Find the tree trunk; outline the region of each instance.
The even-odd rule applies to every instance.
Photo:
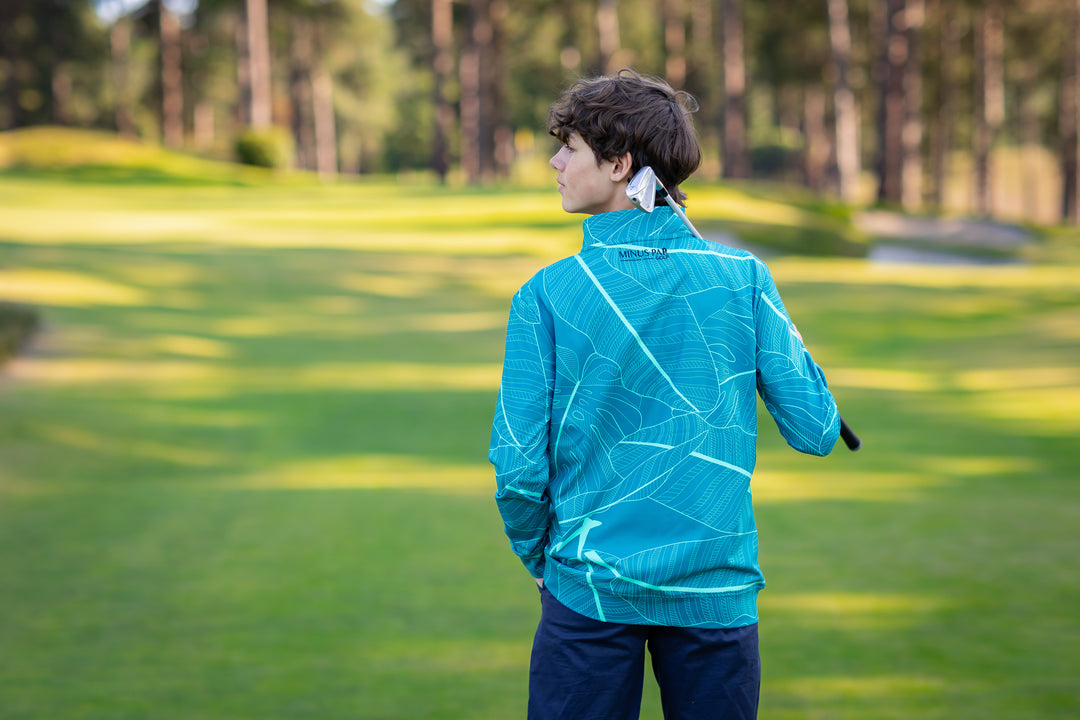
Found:
[[[910,212],[918,210],[922,205],[923,184],[922,180],[923,170],[922,154],[923,122],[922,110],[923,100],[922,75],[921,35],[925,22],[925,9],[924,0],[907,0],[905,16],[905,32],[907,47],[907,56],[904,69],[903,88],[905,103],[902,137],[901,196],[903,209]]]
[[[62,62],[55,62],[52,68],[51,86],[52,102],[52,121],[54,125],[63,126],[69,125],[71,121],[71,115],[70,111],[72,95],[72,80],[67,64]]]
[[[939,49],[939,68],[937,109],[934,125],[935,130],[931,137],[931,155],[933,183],[931,204],[939,210],[945,207],[947,186],[949,181],[949,158],[951,153],[952,135],[956,112],[956,85],[953,74],[957,55],[956,50],[961,38],[961,28],[946,0],[933,0],[932,11],[940,34]]]
[[[434,80],[433,89],[435,113],[435,123],[432,150],[431,166],[441,182],[445,182],[449,169],[449,139],[452,131],[453,119],[453,109],[447,97],[447,89],[453,68],[452,41],[452,13],[451,0],[432,0],[432,36]]]
[[[482,180],[483,165],[482,158],[482,143],[483,123],[482,100],[483,90],[481,62],[481,54],[484,43],[490,40],[490,25],[486,22],[486,0],[469,0],[467,15],[466,40],[459,59],[461,139],[462,166],[469,184],[479,184]]]
[[[238,95],[238,103],[236,109],[236,122],[241,128],[250,126],[252,122],[251,113],[252,103],[251,68],[248,25],[246,13],[237,12],[235,16],[234,36],[236,45],[237,63],[236,67]]]
[[[1077,174],[1080,169],[1080,0],[1071,0],[1067,12],[1067,28],[1060,96],[1059,130],[1061,139],[1063,188],[1062,205],[1062,218],[1072,224],[1080,224],[1080,181]]]
[[[336,131],[333,103],[333,82],[329,73],[319,65],[313,70],[312,83],[316,153],[316,168],[320,177],[324,180],[330,179],[337,175],[338,167]]]
[[[719,44],[716,33],[716,25],[713,21],[713,2],[709,0],[691,0],[691,50],[689,54],[688,86],[697,98],[700,108],[696,121],[697,128],[706,147],[712,146],[715,141],[715,129],[720,125],[717,115],[718,79],[719,63],[715,51]]]
[[[250,125],[256,129],[268,129],[272,123],[271,70],[271,61],[269,37],[269,24],[267,0],[246,0],[247,25],[247,39],[250,87],[251,91],[250,104]]]
[[[834,72],[834,105],[836,132],[836,171],[840,196],[847,204],[856,201],[860,171],[858,120],[854,94],[850,85],[849,72],[851,60],[851,33],[847,0],[828,0],[828,5],[831,55]]]
[[[878,200],[899,205],[902,201],[903,135],[906,112],[906,105],[904,92],[905,67],[908,60],[908,39],[904,29],[906,0],[887,0],[883,21],[884,29],[880,51],[878,78],[880,100],[878,120]]]
[[[215,133],[214,109],[212,103],[204,99],[196,102],[193,108],[193,119],[192,136],[195,148],[200,151],[207,151],[213,146]]]
[[[1036,65],[1034,61],[1028,59],[1018,62],[1015,80],[1018,86],[1018,131],[1021,167],[1021,205],[1023,217],[1036,222],[1039,215],[1040,175],[1037,159],[1040,132],[1038,110],[1034,101],[1034,91],[1039,79]]]
[[[290,90],[291,124],[296,146],[296,167],[313,171],[317,167],[314,112],[315,108],[312,81],[313,47],[313,27],[310,19],[302,17],[294,17],[290,24],[291,35],[290,50]]]
[[[551,12],[559,14],[567,20],[562,24],[559,40],[560,46],[559,58],[562,69],[569,76],[577,77],[582,75],[582,64],[583,58],[580,48],[578,24],[574,21],[576,17],[575,8],[581,4],[575,0],[558,0],[553,6]]]
[[[824,87],[818,83],[808,83],[804,89],[804,120],[803,125],[804,147],[804,170],[806,185],[812,190],[819,193],[824,191],[826,183],[828,161],[832,153],[826,126],[826,95]]]
[[[8,70],[5,74],[3,90],[4,109],[0,114],[0,130],[18,127],[21,121],[22,112],[18,100],[20,93],[20,85],[17,73],[11,71],[17,64],[20,57],[18,37],[15,31],[15,20],[20,12],[19,2],[0,2],[0,42],[4,60]]]
[[[998,0],[991,0],[977,13],[975,32],[975,72],[976,76],[974,154],[975,188],[974,206],[976,214],[990,216],[994,211],[992,152],[1004,118],[1003,49],[1004,44],[1003,11]]]
[[[746,139],[746,108],[745,103],[746,81],[746,69],[744,55],[742,0],[721,0],[722,12],[723,67],[725,95],[722,127],[723,151],[723,176],[729,178],[745,178],[749,176],[749,166]]]
[[[70,123],[72,84],[70,69],[61,54],[71,45],[67,40],[69,17],[58,17],[53,19],[51,31],[50,66],[50,83],[52,124],[64,127]]]
[[[472,0],[477,5],[476,41],[480,69],[479,76],[479,103],[480,113],[476,142],[479,152],[480,182],[488,182],[494,178],[496,171],[496,134],[500,128],[505,102],[501,107],[497,79],[501,70],[499,63],[505,65],[505,61],[500,61],[495,48],[496,32],[496,24],[494,16],[497,11],[498,0]]]
[[[681,89],[685,86],[687,68],[686,55],[686,33],[684,0],[663,0],[664,22],[664,37],[666,58],[665,65],[666,80],[674,89]]]
[[[110,31],[110,41],[112,62],[111,75],[116,128],[119,134],[126,137],[135,137],[134,113],[130,83],[130,52],[131,18],[127,15],[123,15],[116,19]]]
[[[510,177],[515,152],[514,145],[514,134],[508,118],[508,88],[510,83],[508,67],[507,48],[509,4],[506,0],[490,0],[490,19],[492,27],[492,37],[490,45],[490,62],[487,63],[489,76],[490,115],[494,129],[492,134],[494,167],[494,171],[497,177],[505,179]]]
[[[596,20],[599,44],[599,55],[598,64],[604,73],[611,73],[617,70],[621,46],[618,18],[618,0],[597,0]]]
[[[181,62],[182,55],[179,18],[163,1],[160,5],[160,33],[162,100],[162,131],[165,145],[172,148],[180,148],[183,144],[183,76]]]

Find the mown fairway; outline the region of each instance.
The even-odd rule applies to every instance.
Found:
[[[31,352],[0,372],[0,718],[323,719],[524,718],[529,646],[538,611],[536,592],[503,538],[486,454],[509,297],[535,270],[577,249],[580,218],[562,216],[554,191],[475,193],[385,183],[345,187],[101,184],[0,177],[0,298],[38,305],[46,326]],[[765,416],[754,483],[767,588],[762,595],[763,720],[1075,718],[1080,712],[1076,678],[1080,665],[1080,482],[1080,262],[996,268],[884,266],[861,260],[776,258],[770,262],[789,310],[827,373],[844,414],[864,439],[865,449],[817,460],[789,451]],[[652,687],[642,717],[661,717]]]

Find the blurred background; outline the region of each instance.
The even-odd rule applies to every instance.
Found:
[[[581,217],[561,212],[544,125],[549,105],[572,80],[629,66],[693,93],[706,162],[686,184],[689,217],[708,239],[749,248],[766,260],[785,302],[864,449],[812,459],[790,450],[761,406],[753,492],[767,589],[761,594],[762,720],[1074,720],[1080,716],[1080,483],[1080,238],[1077,173],[1080,83],[1080,0],[100,0],[0,0],[0,720],[297,720],[501,720],[525,716],[530,642],[539,611],[535,587],[509,548],[493,501],[494,475],[486,460],[511,295],[540,268],[581,249]],[[642,718],[662,717],[656,683],[647,677]]]
[[[1073,0],[823,0],[819,2],[731,0],[396,0],[4,0],[0,12],[0,130],[46,125],[100,129],[213,158],[308,169],[323,174],[428,173],[447,181],[479,184],[538,178],[550,149],[543,128],[549,103],[573,79],[628,67],[662,76],[700,101],[696,124],[708,153],[701,177],[779,179],[858,203],[881,202],[910,211],[952,211],[1048,224],[1077,221],[1078,9]]]

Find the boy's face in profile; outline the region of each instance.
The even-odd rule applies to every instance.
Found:
[[[629,154],[615,160],[597,160],[595,153],[577,132],[572,132],[563,147],[550,159],[550,165],[558,172],[557,180],[562,198],[562,208],[569,213],[583,213],[591,215],[617,210],[633,208],[625,192],[630,172],[631,163]]]

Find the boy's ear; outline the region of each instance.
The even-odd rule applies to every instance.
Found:
[[[614,159],[610,177],[611,180],[616,183],[629,180],[631,173],[633,163],[631,153],[628,152],[623,155]]]

